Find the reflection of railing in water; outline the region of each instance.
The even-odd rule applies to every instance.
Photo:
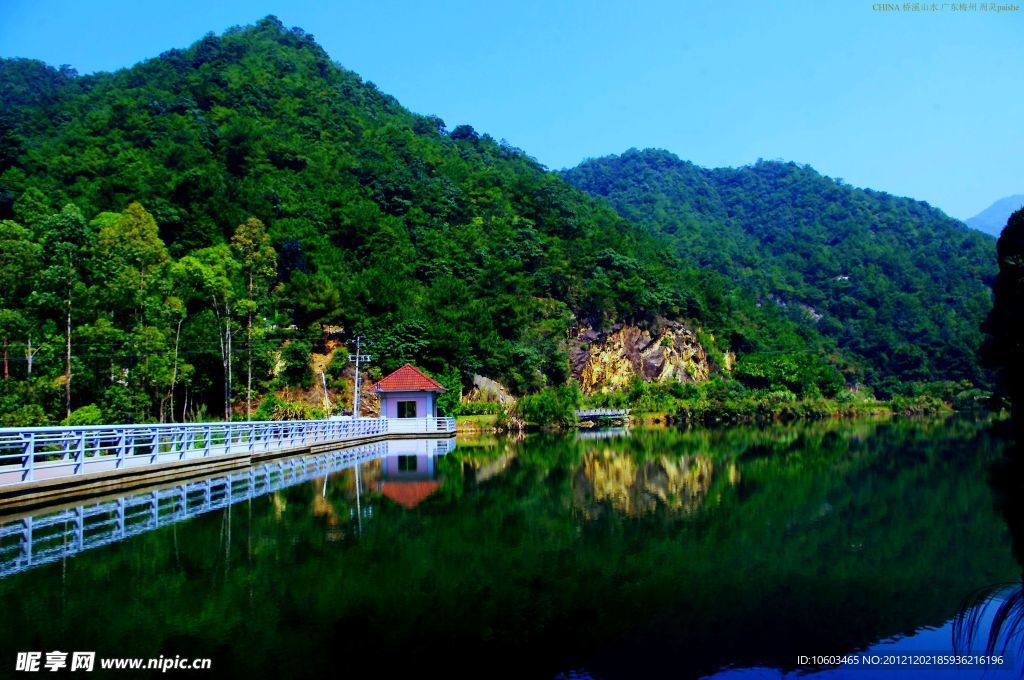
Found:
[[[333,452],[280,460],[252,467],[247,470],[92,504],[84,504],[54,512],[21,518],[0,526],[0,578],[34,567],[222,508],[232,504],[333,473],[388,454],[385,441]],[[448,452],[448,440],[439,440],[436,447],[439,453]]]
[[[578,430],[576,437],[577,440],[595,440],[621,438],[630,436],[630,431],[628,427],[613,427],[611,428],[605,428],[589,430]]]

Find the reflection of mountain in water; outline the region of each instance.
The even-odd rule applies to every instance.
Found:
[[[472,480],[477,484],[482,483],[492,478],[499,476],[508,469],[513,460],[513,456],[507,453],[500,455],[501,456],[480,459],[476,458],[467,459],[463,461],[464,469],[472,473]]]
[[[604,508],[609,506],[617,512],[630,516],[638,516],[655,512],[660,507],[679,513],[688,514],[699,508],[710,486],[714,472],[714,465],[710,457],[699,455],[674,457],[662,456],[638,461],[631,456],[605,449],[585,452],[573,477],[574,504],[588,517],[598,516]]]

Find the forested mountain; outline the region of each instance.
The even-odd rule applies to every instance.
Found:
[[[895,386],[895,382],[946,379],[983,380],[976,356],[981,338],[980,325],[990,307],[990,283],[995,274],[994,239],[974,231],[923,202],[855,188],[796,163],[762,162],[743,168],[704,169],[661,150],[629,151],[621,155],[589,160],[562,174],[574,185],[608,201],[623,216],[647,227],[652,234],[671,238],[678,255],[691,266],[710,267],[755,294],[764,305],[778,306],[858,357],[868,383]]]
[[[324,342],[324,326],[365,333],[379,368],[386,370],[409,360],[456,381],[476,373],[499,379],[517,392],[564,382],[568,372],[566,337],[579,322],[599,327],[622,321],[687,320],[717,335],[718,350],[827,350],[830,344],[813,329],[795,324],[719,276],[686,264],[664,241],[571,186],[519,150],[461,124],[451,130],[437,117],[416,115],[331,60],[307,33],[268,17],[252,27],[236,28],[117,72],[83,76],[26,59],[0,60],[0,323],[5,369],[0,424],[40,424],[76,412],[82,421],[199,418],[247,411],[248,403],[288,384],[310,384],[309,354]],[[336,378],[345,362],[326,368]]]
[[[1014,195],[1000,199],[978,214],[964,221],[967,225],[982,232],[998,237],[1001,233],[1011,215],[1024,206],[1024,195]]]

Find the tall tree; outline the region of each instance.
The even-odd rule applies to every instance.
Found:
[[[13,221],[5,220],[0,222],[0,281],[4,282],[0,289],[0,336],[2,336],[3,360],[3,377],[5,381],[9,379],[9,349],[12,339],[27,331],[28,323],[24,313],[27,297],[31,290],[32,282],[38,268],[41,248],[33,239],[30,231]]]
[[[106,220],[99,230],[97,241],[97,268],[108,272],[106,285],[111,292],[114,302],[119,302],[132,310],[135,326],[146,325],[146,313],[163,302],[158,290],[155,299],[150,299],[155,279],[159,279],[170,259],[165,245],[159,236],[157,224],[151,214],[138,202],[133,202],[114,219]]]
[[[231,244],[241,263],[246,282],[246,298],[241,301],[247,316],[247,381],[246,414],[247,420],[251,419],[252,411],[252,392],[254,316],[259,310],[260,304],[267,296],[267,285],[275,276],[277,257],[263,223],[255,217],[251,217],[237,227],[231,240]]]
[[[70,417],[72,396],[72,348],[73,314],[78,304],[81,313],[86,304],[88,284],[86,275],[93,248],[94,238],[80,210],[73,204],[67,204],[59,213],[46,219],[42,227],[43,251],[46,265],[40,275],[40,285],[34,294],[41,296],[44,306],[63,317],[65,348],[65,417]]]
[[[232,418],[233,384],[233,336],[235,323],[233,313],[237,299],[235,285],[239,272],[239,264],[232,256],[230,248],[225,244],[196,251],[194,256],[183,258],[197,283],[198,290],[202,291],[209,301],[218,323],[218,338],[224,375],[224,416],[229,422]]]
[[[155,219],[139,202],[133,202],[120,214],[103,213],[91,222],[98,231],[94,269],[102,275],[101,297],[106,303],[105,312],[111,314],[118,325],[127,331],[127,381],[124,404],[130,405],[130,420],[143,416],[139,409],[148,410],[155,404],[162,417],[161,401],[171,381],[172,371],[167,342],[175,322],[168,309],[169,280],[166,275],[170,259],[165,245],[160,237]]]

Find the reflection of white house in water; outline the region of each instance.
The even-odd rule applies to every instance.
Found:
[[[385,497],[409,509],[415,508],[441,487],[441,480],[438,475],[437,462],[440,456],[446,454],[455,447],[455,439],[422,439],[418,440],[387,440],[387,455],[381,461],[381,474],[378,490]]]

